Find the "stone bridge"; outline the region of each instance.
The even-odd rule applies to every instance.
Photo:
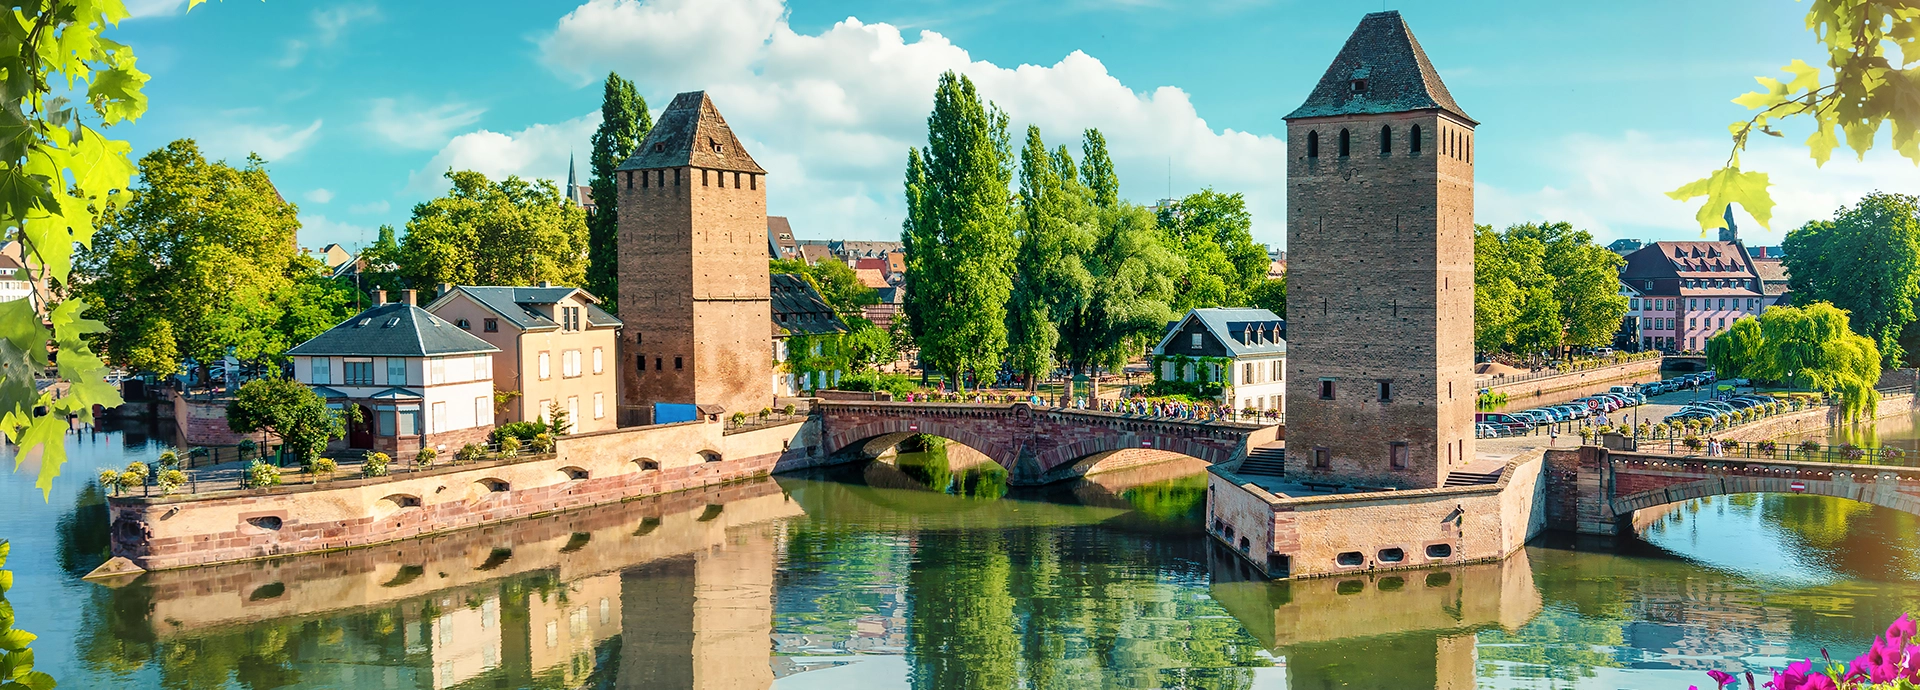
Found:
[[[1151,460],[1157,453],[1127,453],[1141,449],[1177,453],[1215,464],[1243,460],[1249,448],[1280,439],[1281,426],[1217,421],[1208,422],[1161,419],[1095,411],[1037,407],[1025,402],[1006,404],[966,404],[822,401],[814,404],[814,413],[821,417],[824,452],[875,458],[917,433],[941,437],[975,449],[1009,470],[1010,483],[1026,485],[1045,483]]]
[[[1795,493],[1839,497],[1920,515],[1920,467],[1792,461],[1764,459],[1660,455],[1652,453],[1614,451],[1590,446],[1577,449],[1548,451],[1545,466],[1548,527],[1588,534],[1613,535],[1629,533],[1634,511],[1697,498],[1736,493]]]

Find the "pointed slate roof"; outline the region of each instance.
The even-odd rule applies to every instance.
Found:
[[[646,138],[630,157],[619,166],[618,170],[633,170],[688,167],[755,173],[765,172],[751,157],[735,136],[708,96],[702,91],[679,93],[657,120]]]
[[[392,303],[370,308],[325,332],[287,351],[289,355],[316,356],[389,356],[404,357],[437,356],[499,352],[497,348],[419,307],[400,303]]]
[[[1366,14],[1304,104],[1287,116],[1287,120],[1330,116],[1391,113],[1439,109],[1478,125],[1456,104],[1408,26],[1396,10]],[[1356,92],[1356,80],[1364,80],[1364,90]]]

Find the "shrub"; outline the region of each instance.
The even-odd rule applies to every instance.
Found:
[[[796,410],[796,405],[789,403],[784,405],[781,411],[784,415],[791,416],[795,414]]]
[[[735,412],[730,417],[730,421],[735,425],[744,424],[747,418],[746,414],[743,412]]]
[[[1736,451],[1741,446],[1740,442],[1734,439],[1725,439],[1720,441],[1722,448],[1729,453]]]
[[[1755,450],[1765,454],[1771,456],[1776,452],[1777,448],[1776,442],[1772,440],[1763,440],[1755,443],[1754,446]]]
[[[1683,446],[1691,450],[1699,450],[1704,446],[1704,442],[1699,437],[1692,435],[1687,435],[1682,441]]]
[[[539,434],[532,441],[531,447],[533,452],[538,453],[550,453],[554,451],[555,444],[554,439],[550,434]]]
[[[158,465],[164,469],[178,469],[181,464],[181,456],[175,449],[169,448],[161,452],[158,457]]]
[[[482,459],[485,453],[485,449],[477,444],[470,443],[461,447],[455,454],[455,461],[459,464],[466,464],[476,462]]]
[[[337,470],[337,464],[335,460],[325,457],[317,457],[312,460],[308,466],[309,471],[315,474],[331,474]]]
[[[546,428],[543,424],[536,422],[513,422],[497,426],[490,434],[489,441],[494,444],[499,444],[506,438],[516,438],[522,441],[530,440],[539,434],[546,432]]]
[[[517,456],[522,444],[519,438],[511,436],[500,439],[499,444],[501,454],[506,457],[512,457]]]
[[[281,476],[279,468],[260,460],[255,460],[249,466],[242,480],[244,488],[264,488],[281,484]]]
[[[162,469],[156,478],[156,484],[161,490],[163,495],[170,495],[187,483],[187,476],[179,469]]]
[[[432,448],[422,448],[415,454],[414,463],[417,467],[429,467],[433,466],[437,458],[437,451]]]
[[[381,452],[375,452],[366,457],[361,469],[363,477],[374,477],[387,476],[389,472],[389,466],[391,459],[389,455]]]
[[[918,384],[909,376],[902,374],[884,374],[873,372],[864,372],[843,377],[835,386],[839,390],[862,392],[888,392],[896,399],[901,399],[919,389]]]
[[[773,410],[769,407],[764,407],[758,414],[759,418],[763,421],[771,417]]]
[[[1805,439],[1798,446],[1801,451],[1809,454],[1818,452],[1822,446],[1818,441],[1811,439]]]

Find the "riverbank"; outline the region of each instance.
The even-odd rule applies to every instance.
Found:
[[[1663,359],[1658,357],[1650,357],[1615,364],[1562,373],[1521,375],[1516,377],[1496,377],[1476,380],[1476,386],[1492,393],[1506,395],[1510,403],[1532,406],[1526,400],[1551,393],[1603,383],[1658,375]]]

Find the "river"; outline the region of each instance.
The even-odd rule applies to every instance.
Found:
[[[383,547],[258,563],[156,573],[108,587],[78,579],[105,558],[105,512],[90,479],[98,469],[158,455],[153,438],[116,432],[71,438],[71,462],[45,501],[26,473],[0,483],[0,532],[13,541],[10,600],[44,670],[69,688],[560,688],[1197,688],[1450,687],[1684,688],[1705,682],[1704,668],[1763,669],[1828,650],[1850,657],[1899,612],[1920,609],[1920,527],[1913,516],[1818,496],[1734,496],[1685,504],[1650,520],[1642,538],[1604,545],[1549,537],[1502,563],[1292,583],[1254,581],[1200,532],[1205,483],[1190,467],[1153,468],[1036,490],[1009,489],[993,466],[951,467],[941,451],[658,497]]]

